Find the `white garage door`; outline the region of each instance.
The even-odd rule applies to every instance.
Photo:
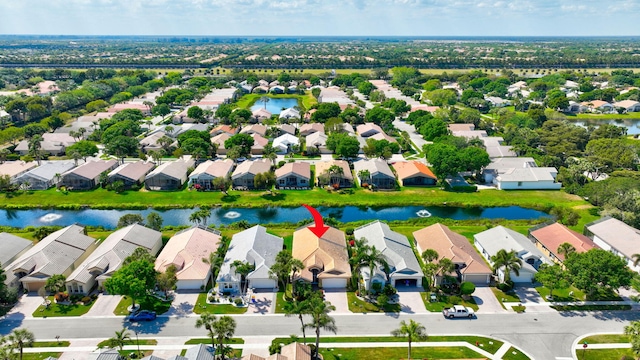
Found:
[[[200,290],[202,285],[204,284],[202,280],[179,280],[176,285],[177,290]]]
[[[520,273],[517,277],[512,271],[510,279],[515,283],[531,283],[533,280],[534,274],[531,273],[526,271],[520,270]]]
[[[252,288],[259,289],[271,289],[275,288],[276,284],[275,280],[271,279],[254,279],[250,281],[250,285],[248,285]]]
[[[342,288],[346,288],[347,283],[347,279],[337,279],[333,278],[335,279],[322,279],[321,287],[327,289]]]

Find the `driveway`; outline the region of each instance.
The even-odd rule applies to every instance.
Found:
[[[199,292],[174,292],[174,299],[169,310],[163,315],[174,316],[187,316],[193,313],[193,310],[199,296]]]
[[[417,133],[414,126],[403,121],[397,119],[392,122],[394,127],[401,131],[405,131],[409,134],[411,141],[415,144],[417,148],[421,151],[424,145],[432,143],[425,140],[421,135]]]
[[[248,307],[247,314],[269,314],[274,313],[274,309],[276,297],[276,293],[272,291],[270,292],[264,291],[260,291],[256,293],[248,294],[251,300]]]
[[[114,311],[116,307],[122,299],[122,295],[114,295],[100,294],[91,308],[84,316],[114,316]]]
[[[549,307],[549,303],[544,300],[532,285],[518,285],[513,289],[520,299],[521,304],[526,307],[526,312],[554,312],[557,311]]]
[[[505,313],[507,312],[502,306],[491,290],[491,288],[487,286],[478,286],[473,294],[473,297],[479,307],[478,313],[488,314],[495,313]]]
[[[6,318],[10,317],[33,318],[32,314],[36,311],[39,306],[43,304],[43,298],[34,293],[22,295],[14,307],[7,313]]]
[[[332,305],[336,307],[334,313],[341,314],[350,314],[351,312],[349,311],[346,290],[344,289],[325,289],[324,292],[325,296],[325,300],[329,301]]]
[[[409,288],[400,287],[398,290],[399,299],[401,308],[400,311],[403,313],[411,314],[424,313],[428,312],[425,307],[424,303],[421,296],[422,292],[417,287]]]

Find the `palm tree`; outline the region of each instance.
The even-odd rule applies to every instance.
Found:
[[[264,106],[264,109],[266,109],[266,106],[267,104],[270,100],[270,98],[266,96],[263,96],[260,98],[260,102],[262,102]]]
[[[313,356],[314,360],[318,358],[319,345],[320,339],[320,331],[323,330],[333,332],[335,335],[337,332],[337,328],[335,324],[335,319],[328,314],[336,309],[330,302],[324,300],[319,296],[312,296],[309,300],[309,315],[311,315],[311,322],[306,324],[304,326],[315,330],[316,338],[315,347]]]
[[[510,282],[510,273],[513,272],[517,276],[519,276],[519,271],[522,265],[522,260],[518,258],[514,250],[508,251],[501,249],[495,255],[491,257],[491,260],[494,264],[494,270],[496,273],[499,268],[504,268],[504,275],[503,282]]]
[[[235,260],[231,265],[235,272],[241,276],[241,294],[243,295],[245,294],[248,282],[247,278],[248,274],[255,270],[255,265],[245,261]]]
[[[560,244],[557,249],[557,253],[560,255],[563,255],[565,259],[569,257],[571,254],[575,253],[576,249],[573,245],[567,242],[563,242],[565,243]]]
[[[432,249],[426,249],[422,254],[421,256],[425,263],[430,263],[436,260],[439,256],[439,255],[436,250]]]
[[[638,254],[633,254],[632,257],[634,261],[633,264],[634,266],[638,266],[640,263],[640,253],[636,253]]]
[[[214,284],[214,279],[216,271],[222,266],[224,259],[224,255],[222,252],[223,247],[220,247],[214,252],[209,253],[209,258],[202,258],[202,261],[210,266],[211,276],[210,275],[211,281],[211,287],[213,290]]]
[[[75,166],[79,165],[78,164],[78,161],[83,158],[81,154],[77,151],[73,150],[69,155],[74,161]]]
[[[296,258],[291,258],[288,265],[291,269],[291,279],[290,279],[292,286],[292,296],[296,296],[297,295],[295,279],[297,275],[297,273],[305,268],[305,267],[304,263],[300,260]]]
[[[300,320],[304,343],[306,343],[306,334],[305,329],[306,329],[302,315],[309,314],[310,310],[310,306],[309,299],[299,301],[294,298],[293,301],[285,302],[284,307],[285,316],[288,317],[294,316],[298,316],[299,321]]]
[[[0,150],[0,164],[4,163],[6,160],[7,156],[11,153],[9,149],[5,148],[1,149]]]
[[[40,165],[40,161],[42,153],[41,153],[43,137],[40,135],[35,135],[28,141],[29,154],[33,156],[36,160],[38,164],[39,165]]]
[[[130,338],[130,334],[125,327],[120,331],[115,331],[115,336],[109,339],[108,340],[108,346],[113,348],[117,347],[121,352],[123,349],[123,347]]]
[[[22,360],[23,356],[23,347],[31,347],[35,341],[35,337],[33,333],[26,329],[15,329],[12,333],[8,335],[7,339],[12,343],[12,347],[19,349],[19,359]]]
[[[8,340],[4,337],[0,337],[0,360],[15,360],[16,356],[15,352],[15,348],[10,344],[6,344]]]
[[[384,267],[387,263],[385,256],[378,250],[373,246],[368,248],[364,256],[364,260],[365,260],[369,269],[368,289],[370,293],[372,290],[372,283],[375,270],[377,266]]]
[[[422,341],[426,340],[428,336],[426,332],[426,328],[422,325],[414,320],[410,319],[408,324],[404,320],[400,322],[400,327],[392,331],[391,334],[395,337],[406,337],[408,341],[408,359],[411,360],[411,347],[413,341]]]
[[[631,347],[633,352],[636,357],[640,358],[640,321],[632,321],[629,325],[625,326],[624,330],[624,334],[630,336]]]
[[[225,348],[224,343],[232,338],[235,332],[236,328],[236,321],[232,317],[228,316],[223,316],[218,320],[213,322],[213,330],[215,334],[218,341],[219,349],[221,355],[221,359],[225,360],[226,356],[224,349]]]
[[[215,334],[213,326],[217,319],[215,315],[208,313],[202,313],[195,323],[195,327],[198,328],[204,327],[208,332],[211,339],[212,347],[215,347]]]
[[[333,166],[329,167],[328,172],[330,176],[330,185],[336,184],[340,185],[340,181],[344,175],[344,171],[343,168],[337,165],[331,165]]]

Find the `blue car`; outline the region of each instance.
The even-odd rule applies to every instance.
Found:
[[[151,321],[156,319],[156,314],[154,311],[142,310],[138,312],[133,314],[132,314],[128,317],[128,321],[134,322],[137,321]]]

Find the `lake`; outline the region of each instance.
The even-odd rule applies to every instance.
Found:
[[[333,218],[342,222],[348,222],[364,220],[381,220],[390,221],[432,216],[457,220],[478,219],[536,219],[550,216],[541,211],[514,206],[485,208],[477,207],[468,208],[435,206],[431,207],[410,206],[404,207],[364,207],[346,206],[344,207],[318,207],[317,210],[326,218]],[[76,223],[83,225],[100,226],[107,228],[115,228],[119,218],[123,215],[132,213],[139,214],[146,218],[147,214],[155,210],[99,210],[95,209],[75,210],[51,210],[43,209],[21,210],[4,210],[0,211],[0,225],[16,227],[56,225],[67,226]],[[211,225],[226,225],[242,220],[255,224],[289,222],[294,223],[307,219],[312,219],[310,213],[303,207],[290,208],[271,207],[267,208],[216,208],[212,209],[212,214],[207,223]],[[158,211],[164,219],[163,225],[191,225],[188,219],[195,209],[172,209],[164,211]]]
[[[279,114],[284,109],[290,108],[298,105],[298,98],[274,98],[268,97],[269,101],[266,105],[266,109],[272,114]],[[265,104],[259,100],[253,105],[250,110],[253,111],[265,107]]]
[[[603,124],[609,124],[627,128],[627,135],[635,135],[640,134],[640,119],[604,119],[600,120],[598,119],[594,120],[590,119],[588,120],[572,121],[574,124],[585,127],[590,126],[588,125],[597,126]]]

